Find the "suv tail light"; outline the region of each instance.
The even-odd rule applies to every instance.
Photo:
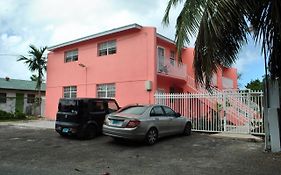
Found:
[[[126,128],[134,128],[138,126],[138,124],[139,126],[141,122],[138,120],[131,120],[127,123]]]

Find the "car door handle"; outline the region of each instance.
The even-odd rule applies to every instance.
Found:
[[[159,120],[159,118],[155,118],[155,120]]]

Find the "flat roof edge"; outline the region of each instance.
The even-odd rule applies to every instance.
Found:
[[[135,23],[133,24],[132,24],[109,30],[95,34],[80,38],[73,40],[60,44],[59,44],[46,48],[50,51],[52,51],[59,48],[74,44],[85,41],[96,38],[112,34],[123,31],[131,29],[140,29],[143,27],[140,25]]]

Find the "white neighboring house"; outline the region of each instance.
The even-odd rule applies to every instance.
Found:
[[[36,88],[36,82],[34,81],[11,79],[8,77],[4,78],[0,78],[0,110],[2,110],[8,112],[13,112],[17,111],[22,112],[28,115],[38,115],[39,113],[39,107],[37,103],[36,102],[36,97],[38,97],[38,91]],[[44,114],[45,98],[45,91],[46,87],[45,83],[42,83],[41,92],[42,101],[41,106],[41,114]]]

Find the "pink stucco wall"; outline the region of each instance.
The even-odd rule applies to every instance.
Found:
[[[73,85],[77,86],[77,97],[96,97],[96,84],[115,83],[116,91],[116,99],[121,107],[130,103],[151,103],[153,99],[153,95],[156,88],[156,76],[155,71],[156,63],[155,56],[156,38],[155,36],[156,32],[155,28],[142,28],[142,30],[131,30],[107,36],[76,44],[56,50],[48,55],[47,83],[46,106],[46,117],[53,120],[57,111],[57,106],[59,98],[63,97],[63,87]],[[98,43],[116,38],[117,48],[117,53],[112,55],[102,56],[97,56],[97,45]],[[64,52],[68,50],[77,49],[78,47],[78,61],[64,63]],[[145,82],[148,80],[152,81],[153,89],[151,92],[145,90]],[[82,63],[87,67],[85,68],[78,66]]]
[[[154,93],[160,89],[168,93],[172,86],[176,92],[194,92],[188,83],[187,77],[169,75],[157,72],[157,47],[161,47],[165,49],[165,59],[169,59],[171,50],[176,51],[176,48],[174,44],[162,38],[157,37],[156,28],[152,27],[143,27],[140,29],[132,29],[81,42],[60,48],[56,49],[48,54],[47,82],[46,91],[46,105],[45,116],[49,119],[55,119],[57,108],[59,98],[63,97],[63,87],[68,86],[77,86],[77,97],[97,97],[96,84],[115,83],[116,93],[115,98],[121,107],[131,103],[154,103]],[[182,54],[182,61],[185,67],[186,74],[194,79],[193,60],[194,48],[184,48]],[[105,41],[113,40],[116,39],[117,52],[116,54],[104,56],[97,56],[98,44]],[[78,48],[78,61],[64,63],[64,55],[65,51],[73,50]],[[238,75],[233,75],[237,69],[230,69],[227,71],[223,69],[218,71],[218,87],[221,88],[221,79],[222,75],[229,77],[234,79]],[[145,88],[145,81],[152,81],[152,90],[148,92]],[[87,67],[78,66],[80,63]]]

